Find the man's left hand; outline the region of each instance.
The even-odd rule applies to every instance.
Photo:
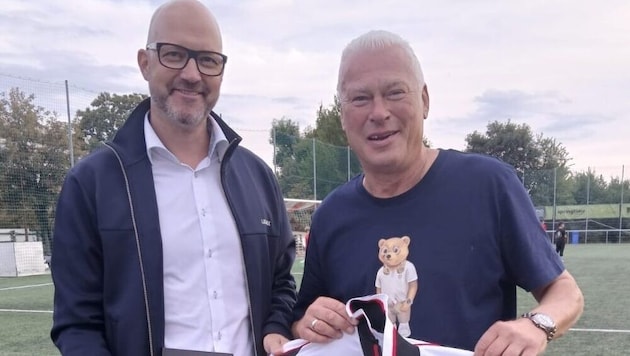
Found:
[[[280,354],[282,350],[282,346],[290,340],[280,334],[275,334],[271,333],[273,334],[268,334],[264,337],[263,342],[264,348],[267,354]]]
[[[474,352],[474,356],[534,356],[542,354],[546,348],[547,344],[547,337],[545,332],[537,327],[529,320],[525,318],[518,318],[520,319],[509,321],[499,321],[493,324],[482,336],[477,343]]]

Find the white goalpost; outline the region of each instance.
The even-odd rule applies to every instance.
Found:
[[[305,245],[306,234],[310,228],[312,215],[321,202],[320,200],[295,199],[285,198],[284,200],[294,237],[296,240],[296,251],[298,256],[304,256],[306,243]]]

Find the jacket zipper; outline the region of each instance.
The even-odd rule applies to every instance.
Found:
[[[144,269],[141,249],[133,204],[127,175],[122,161],[117,151],[113,147],[106,143],[105,146],[109,148],[115,155],[119,163],[125,182],[125,186],[127,194],[131,215],[139,262],[145,306],[146,317],[148,332],[149,346],[150,356],[154,356],[153,342],[150,313],[148,299],[148,294],[146,285],[146,281]]]

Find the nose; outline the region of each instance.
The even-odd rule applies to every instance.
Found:
[[[201,74],[199,71],[197,64],[196,59],[192,58],[189,58],[185,66],[180,70],[181,72],[181,77],[186,80],[193,82],[201,80]]]
[[[381,95],[377,95],[373,98],[370,112],[368,118],[372,121],[376,121],[387,120],[390,115],[388,107],[385,99]]]

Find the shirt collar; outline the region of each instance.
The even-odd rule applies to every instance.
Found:
[[[144,120],[144,132],[147,154],[152,165],[154,163],[152,155],[160,155],[170,160],[178,162],[178,160],[163,144],[151,125],[149,119],[149,111],[146,112]],[[208,157],[212,158],[215,153],[220,163],[223,159],[229,145],[225,134],[214,118],[210,115],[209,118],[210,125],[208,128],[208,133],[211,138],[208,154]]]

